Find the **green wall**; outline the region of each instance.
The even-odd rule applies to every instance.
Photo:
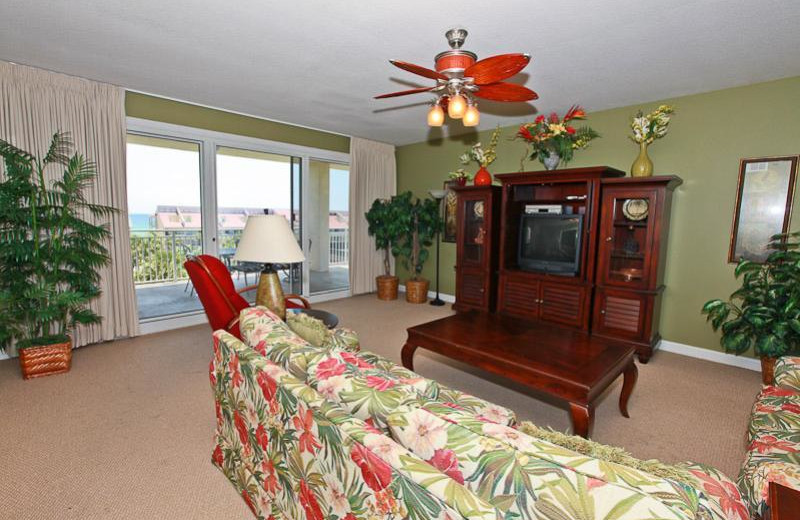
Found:
[[[246,136],[342,152],[349,153],[349,137],[238,114],[138,93],[127,92],[125,101],[126,115],[139,118]]]
[[[685,182],[676,191],[673,204],[665,279],[666,287],[662,311],[661,334],[667,340],[720,351],[719,341],[699,311],[704,302],[713,297],[726,297],[737,287],[727,257],[735,199],[739,162],[741,158],[800,154],[800,77],[787,79],[591,113],[586,122],[604,136],[577,153],[570,166],[608,165],[627,172],[639,150],[628,138],[630,116],[640,108],[648,112],[663,102],[676,107],[668,136],[650,146],[649,152],[655,166],[655,174],[678,174]],[[398,191],[410,190],[422,197],[429,189],[440,188],[448,172],[459,167],[458,156],[477,140],[488,143],[492,128],[479,133],[447,139],[437,139],[397,148]],[[510,140],[518,127],[503,128],[496,162],[489,168],[492,173],[518,172],[524,149],[523,142]],[[442,293],[454,294],[455,244],[443,243],[440,273]],[[425,265],[424,276],[434,280],[434,257]],[[526,162],[526,170],[542,170],[538,162]],[[791,229],[799,229],[800,217],[794,213]],[[546,99],[535,104],[543,112],[547,112]],[[399,267],[399,275],[403,281],[408,273]]]

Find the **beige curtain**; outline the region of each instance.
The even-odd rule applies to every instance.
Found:
[[[78,152],[96,162],[98,174],[96,183],[87,195],[90,201],[115,207],[120,211],[111,218],[110,265],[101,271],[101,296],[92,302],[91,306],[103,319],[102,324],[79,328],[75,331],[74,340],[76,346],[138,334],[137,310],[132,275],[126,191],[124,90],[119,87],[0,61],[0,137],[25,150],[40,154],[46,151],[53,134],[57,131],[69,132]]]
[[[355,295],[375,291],[375,277],[383,274],[383,255],[375,247],[374,239],[368,234],[368,225],[365,215],[376,198],[388,198],[396,194],[396,173],[395,146],[354,137],[350,141],[350,267],[349,271],[351,292]]]

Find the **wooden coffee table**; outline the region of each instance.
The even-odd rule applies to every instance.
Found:
[[[472,311],[455,315],[406,329],[409,336],[401,352],[402,364],[413,371],[413,353],[420,347],[504,377],[568,402],[571,413],[573,433],[588,438],[594,418],[594,401],[623,373],[624,378],[619,404],[622,415],[628,418],[627,404],[637,378],[638,371],[634,361],[634,348],[568,328],[529,322],[500,315]]]

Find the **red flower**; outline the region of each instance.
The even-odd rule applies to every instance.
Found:
[[[576,129],[574,127],[568,126],[566,128],[566,132],[569,134],[573,135],[576,133]]]
[[[528,141],[529,141],[533,140],[533,136],[527,128],[523,124],[518,132],[518,136],[519,136]],[[542,117],[544,116],[539,116]],[[538,118],[537,121],[538,123]]]
[[[594,488],[601,487],[607,483],[603,481],[592,477],[587,478],[587,489],[590,490]]]
[[[366,368],[370,369],[375,367],[369,363],[349,352],[341,352],[340,355],[342,359],[346,362],[359,368]]]
[[[239,362],[238,357],[234,355],[229,363],[229,370],[232,374],[231,381],[234,387],[238,387],[243,380],[243,379],[239,370]]]
[[[756,451],[761,454],[774,452],[775,451],[783,451],[789,453],[795,453],[798,451],[791,442],[777,439],[775,436],[769,435],[765,435],[754,440],[749,447],[749,451]]]
[[[263,356],[266,356],[266,340],[263,340],[259,342],[252,348]]]
[[[212,460],[217,466],[221,468],[224,463],[224,456],[220,445],[216,445],[212,455]]]
[[[762,390],[761,395],[764,396],[768,396],[781,397],[792,396],[796,394],[796,392],[788,389],[780,388],[773,386],[767,386]]]
[[[434,456],[427,462],[429,463],[459,483],[464,485],[464,477],[458,466],[458,461],[453,450],[438,449],[434,452]]]
[[[279,489],[275,468],[271,460],[267,459],[262,462],[261,467],[264,476],[263,489],[268,493],[272,495]]]
[[[248,429],[246,425],[244,420],[241,415],[238,411],[234,411],[234,424],[238,432],[242,445],[247,446],[248,442]]]
[[[563,121],[566,122],[573,119],[581,119],[585,117],[585,111],[578,105],[573,105],[568,111],[565,115]]]
[[[554,112],[552,112],[549,117],[549,122],[552,123],[558,123],[559,121],[558,115]]]
[[[544,115],[540,115],[535,119],[535,123],[538,124],[543,123],[545,120],[546,119]]]
[[[252,502],[247,491],[248,490],[242,490],[242,496],[248,506],[253,513],[254,515],[258,516],[258,513],[257,513],[253,503]]]
[[[348,513],[344,518],[343,520],[357,520],[357,519],[353,513]]]
[[[220,339],[219,338],[215,333],[212,337],[213,350],[215,355],[215,359],[220,360],[221,358],[221,354],[219,346]]]
[[[781,408],[783,411],[787,411],[796,414],[800,414],[800,406],[796,403],[784,403]]]
[[[351,458],[359,467],[365,482],[373,491],[379,491],[387,487],[391,482],[391,469],[388,464],[366,448],[363,445],[356,443],[351,450]]]
[[[344,373],[346,366],[334,358],[330,358],[317,365],[317,370],[316,375],[318,380],[323,380]]]
[[[223,421],[222,413],[221,411],[221,407],[219,401],[215,400],[215,413],[218,425],[221,425]]]
[[[267,373],[263,372],[259,372],[256,377],[257,383],[260,387],[265,400],[272,401],[275,396],[277,388],[277,384],[275,380],[268,375]]]
[[[305,511],[307,520],[324,520],[324,517],[320,507],[315,497],[304,480],[300,480],[300,488],[299,497],[301,505]]]
[[[395,382],[388,379],[372,375],[366,376],[366,382],[368,387],[373,388],[379,391],[384,391],[390,389],[395,386]]]
[[[259,424],[256,430],[255,434],[256,440],[259,445],[262,449],[262,450],[266,451],[268,447],[269,439],[268,435],[263,425]]]
[[[750,518],[746,508],[742,502],[740,493],[736,486],[729,482],[721,482],[714,479],[700,471],[696,470],[690,470],[690,472],[703,481],[703,489],[712,496],[719,498],[719,502],[726,516],[730,520],[746,520]]]
[[[313,415],[310,409],[307,409],[304,414],[302,410],[298,410],[298,415],[292,418],[294,426],[300,434],[299,437],[299,445],[301,452],[307,451],[313,454],[321,446],[312,433]]]
[[[364,420],[367,432],[378,434],[382,434],[382,433],[379,429],[375,427],[374,423],[374,419],[370,417]]]

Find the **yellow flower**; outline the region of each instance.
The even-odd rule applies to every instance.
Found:
[[[556,136],[567,131],[564,125],[559,123],[552,123],[554,124],[549,124],[549,128],[555,137]]]

